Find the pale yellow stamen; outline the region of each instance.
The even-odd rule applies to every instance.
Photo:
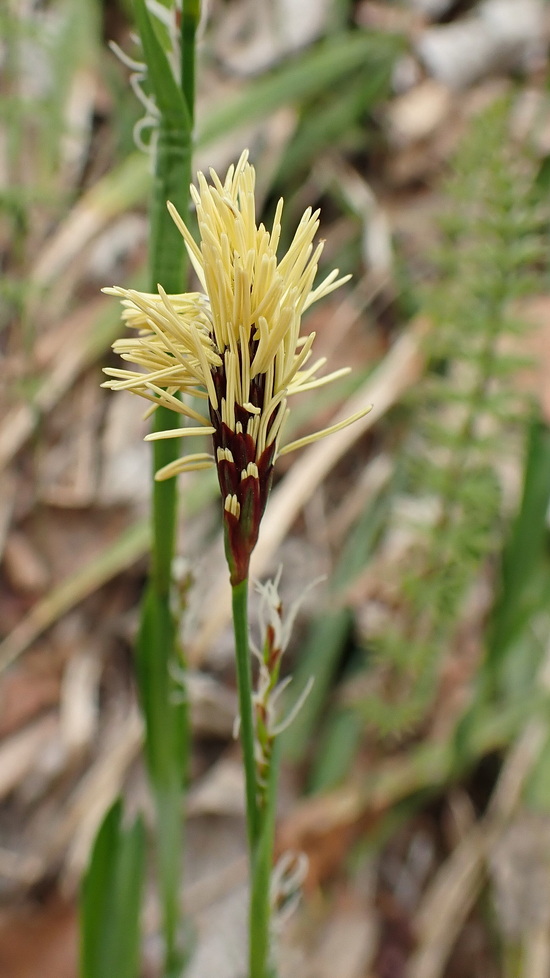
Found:
[[[150,397],[150,399],[155,400],[164,405],[169,407],[173,410],[199,422],[203,426],[209,426],[209,421],[203,416],[188,405],[181,401],[167,390],[163,390],[155,385],[145,382],[146,389],[157,395],[157,398]],[[142,396],[148,396],[145,391]]]
[[[272,423],[270,431],[270,436],[271,442],[277,443],[279,436],[285,421],[290,413],[290,409],[286,406],[287,404],[286,400],[283,400],[280,405],[274,420]]]
[[[241,471],[241,481],[245,480],[246,478],[251,477],[258,479],[259,477],[259,473],[257,465],[253,462],[249,462],[246,469]]]
[[[155,476],[155,481],[163,481],[176,475],[191,471],[196,471],[207,468],[211,468],[215,464],[213,456],[206,453],[198,453],[186,456],[169,463],[165,466],[158,470]]]
[[[211,435],[215,433],[215,429],[210,426],[205,427],[181,427],[173,429],[165,429],[149,433],[144,438],[145,441],[155,441],[172,438],[181,437],[187,437],[201,435]]]
[[[271,399],[261,415],[258,436],[258,453],[261,454],[266,446],[267,442],[268,433],[267,429],[274,410],[281,403],[286,406],[285,391],[283,390],[273,397]],[[275,435],[273,425],[269,432],[269,443],[271,444],[275,439]]]
[[[280,456],[303,447],[326,436],[336,432],[346,427],[368,414],[372,409],[373,405],[369,405],[367,408],[363,409],[350,417],[326,428],[304,437],[296,440],[284,446],[279,452]]]
[[[307,298],[303,308],[305,312],[313,303],[326,296],[350,280],[353,276],[347,275],[337,278],[339,270],[335,269],[324,279],[316,289],[312,290]]]
[[[225,497],[224,507],[225,511],[231,513],[238,519],[240,515],[240,504],[238,500],[236,495],[231,494]]]
[[[187,248],[192,265],[203,287],[205,286],[204,277],[204,272],[202,264],[202,258],[200,250],[179,214],[177,210],[171,202],[167,202],[167,207],[171,216],[183,237]]]
[[[310,382],[302,381],[301,377],[297,382],[299,385],[299,391],[300,393],[321,387],[336,380],[348,375],[351,371],[351,367],[345,367],[319,378],[313,378]],[[294,393],[291,383],[289,386],[289,393]]]
[[[279,442],[288,411],[288,397],[320,387],[347,374],[347,367],[318,377],[326,359],[313,360],[314,331],[300,336],[302,312],[319,299],[331,293],[349,278],[333,270],[314,288],[313,284],[324,243],[314,241],[319,227],[319,211],[305,210],[286,253],[280,259],[276,253],[280,241],[283,200],[278,200],[271,230],[255,222],[255,173],[245,150],[235,166],[229,168],[223,180],[212,170],[209,180],[200,172],[197,186],[191,188],[200,236],[198,245],[172,203],[167,207],[182,236],[204,292],[169,296],[159,285],[158,295],[117,288],[104,290],[121,298],[124,322],[135,331],[133,337],[117,341],[113,348],[133,369],[108,368],[106,387],[131,390],[152,403],[148,414],[161,405],[195,422],[194,426],[152,433],[147,440],[217,433],[210,420],[178,395],[205,399],[232,433],[251,436],[256,461],[269,446],[273,459],[336,431],[361,417],[366,411],[299,439],[280,449]],[[192,455],[166,465],[157,476],[161,478],[211,465],[214,459],[207,455]],[[224,504],[230,513],[239,516],[237,497],[228,496]],[[235,463],[230,450],[218,448],[215,460]],[[259,475],[254,460],[241,473],[242,478]],[[252,404],[253,391],[262,390],[262,404]],[[242,407],[249,414],[245,424],[237,420]]]
[[[260,422],[261,410],[260,413],[255,415],[248,420],[246,430],[247,434],[251,436],[256,444],[258,439],[258,434]]]
[[[225,460],[231,463],[234,463],[234,458],[232,453],[230,449],[226,448],[218,447],[217,450],[217,461],[220,462],[223,460]]]

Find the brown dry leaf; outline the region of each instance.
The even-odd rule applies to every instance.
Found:
[[[0,682],[0,739],[4,738],[31,721],[38,715],[59,702],[60,690],[60,677],[52,667],[51,661],[47,664],[51,667],[45,669],[36,662],[32,663],[25,661],[22,665],[3,675]]]
[[[307,855],[309,862],[306,889],[313,890],[324,880],[331,876],[341,865],[343,859],[360,834],[362,809],[359,794],[353,787],[344,787],[338,791],[308,799],[299,803],[297,807],[285,818],[278,831],[277,838],[277,850],[280,854],[286,851],[303,852]]]
[[[0,644],[0,672],[19,657],[43,632],[74,607],[119,573],[133,564],[146,552],[149,539],[149,526],[145,523],[139,523],[127,529],[123,528],[116,534],[119,515],[110,514],[106,517],[111,531],[106,537],[99,533],[96,525],[94,537],[94,520],[90,518],[82,527],[87,531],[86,544],[81,541],[82,551],[88,554],[88,559],[84,566],[75,566],[69,574],[65,573],[59,585],[43,598],[35,603],[27,614],[19,620],[12,630]],[[64,543],[70,542],[70,511],[63,513],[62,523],[68,536]],[[67,555],[66,564],[69,568],[79,554],[72,552]],[[51,556],[58,558],[64,556],[64,545],[60,543],[59,554],[55,548]],[[55,529],[55,520],[50,512],[51,531]],[[75,529],[73,541],[78,541],[78,535]],[[97,546],[100,553],[94,553]]]
[[[99,719],[98,703],[99,695],[99,684],[102,668],[102,660],[96,648],[77,646],[66,667],[63,677],[60,700],[60,733],[67,755],[67,762],[72,765],[90,748],[98,731]]]
[[[4,740],[0,747],[0,799],[4,798],[25,781],[31,773],[35,771],[50,748],[57,744],[59,736],[59,726],[57,718],[52,713],[47,715],[27,726],[21,731]]]
[[[50,825],[50,832],[44,846],[47,852],[47,862],[55,865],[60,857],[64,858],[65,883],[70,889],[75,887],[88,861],[89,853],[104,814],[120,792],[130,766],[137,757],[143,738],[142,720],[135,707],[119,703],[114,716],[109,719],[108,729],[102,729],[102,744],[98,755],[74,789],[60,817],[54,826]],[[104,728],[108,725],[104,719]]]
[[[507,834],[509,825],[518,811],[525,782],[548,738],[548,725],[542,717],[535,717],[527,725],[511,747],[483,818],[475,823],[434,877],[422,898],[415,916],[415,931],[419,943],[408,964],[407,978],[443,978],[451,949],[475,902],[486,875],[490,858]],[[546,691],[550,686],[550,649],[547,649],[546,656],[539,673],[538,682]]]
[[[131,503],[140,504],[142,508],[150,497],[151,491],[150,465],[151,453],[150,447],[143,439],[149,428],[143,417],[143,413],[136,409],[135,396],[121,392],[115,397],[109,398],[106,405],[106,412],[101,441],[101,472],[96,501],[102,506],[110,506]]]
[[[15,507],[18,482],[13,473],[2,473],[1,480],[0,503],[0,560],[2,556],[7,536],[12,522]]]
[[[341,898],[324,923],[315,947],[310,952],[301,971],[302,978],[334,978],[336,966],[338,978],[364,978],[368,973],[375,957],[378,934],[378,924],[371,901],[349,889]]]
[[[27,909],[5,913],[0,918],[0,974],[5,978],[37,978],[38,974],[42,978],[75,978],[78,970],[78,936],[76,907],[55,895],[44,904],[33,910]],[[39,961],[39,973],[36,967]]]
[[[4,553],[3,568],[9,583],[15,589],[31,595],[38,595],[44,592],[49,584],[50,578],[49,570],[44,559],[27,535],[21,532],[12,531],[7,538]]]
[[[93,327],[105,305],[106,300],[102,297],[79,308],[65,319],[57,329],[48,331],[35,345],[35,361],[41,371],[41,378],[32,403],[26,402],[8,407],[0,426],[0,469],[8,464],[25,443],[35,429],[41,414],[47,414],[70,388],[91,357],[89,338]]]
[[[50,417],[46,428],[44,442],[37,451],[35,461],[36,493],[38,501],[60,508],[84,508],[90,506],[95,498],[99,455],[98,438],[102,412],[102,393],[99,388],[99,375],[94,371],[80,378],[74,390],[56,406]],[[67,409],[70,402],[71,423],[67,425]]]

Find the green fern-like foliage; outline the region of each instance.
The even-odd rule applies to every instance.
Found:
[[[537,164],[526,148],[515,144],[509,133],[509,105],[498,103],[475,121],[457,155],[445,198],[449,210],[441,222],[441,235],[432,282],[422,290],[421,307],[431,325],[427,342],[428,372],[411,403],[411,427],[407,446],[408,508],[418,510],[423,502],[424,519],[409,527],[413,541],[389,585],[392,611],[382,620],[376,635],[369,636],[369,647],[374,650],[376,682],[362,704],[368,720],[382,733],[401,733],[421,724],[435,696],[444,656],[459,651],[468,620],[469,602],[482,580],[490,580],[490,557],[500,551],[506,520],[500,465],[517,447],[529,412],[528,398],[518,390],[518,368],[525,363],[518,338],[529,328],[514,314],[518,299],[539,287],[544,268],[543,213],[535,195]]]

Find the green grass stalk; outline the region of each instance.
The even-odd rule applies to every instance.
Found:
[[[200,18],[200,0],[183,0],[181,16],[181,86],[192,123],[194,119],[195,91],[195,64],[196,34]]]
[[[255,754],[255,726],[248,630],[248,578],[232,587],[232,601],[240,716],[240,733],[245,774],[246,814],[250,869],[249,948],[249,978],[273,978],[270,961],[271,911],[271,884],[276,812],[276,790],[278,766],[278,750],[276,745],[270,760],[264,804],[260,806],[257,766]]]
[[[174,667],[185,665],[183,652],[177,642],[177,627],[170,601],[177,518],[177,481],[173,479],[165,482],[153,481],[151,571],[142,605],[141,624],[137,647],[138,678],[146,728],[146,760],[156,808],[157,865],[165,947],[164,978],[178,978],[184,968],[185,952],[181,945],[181,911],[180,898],[183,857],[183,796],[186,782],[190,735],[187,706],[175,688]],[[171,200],[183,216],[189,212],[189,187],[191,180],[195,86],[195,37],[199,16],[199,0],[183,0],[180,36],[182,62],[181,79],[174,79],[168,61],[143,0],[136,0],[135,9],[151,86],[160,114],[156,148],[153,192],[150,210],[150,289],[155,292],[159,284],[169,293],[184,292],[187,285],[187,258],[184,243],[167,210],[167,201]],[[180,454],[180,441],[175,439],[154,442],[152,465],[153,474]],[[155,431],[174,427],[174,413],[160,406],[153,417]]]
[[[248,578],[232,587],[232,607],[235,642],[238,691],[240,716],[240,736],[242,747],[245,776],[246,809],[247,829],[250,859],[252,872],[256,844],[258,839],[259,827],[258,792],[255,756],[255,737],[252,696],[252,683],[248,631]]]
[[[278,773],[279,767],[279,744],[276,737],[267,774],[267,790],[265,796],[265,806],[259,812],[260,831],[255,849],[251,881],[251,892],[249,916],[249,965],[251,978],[276,978],[271,959],[271,915],[272,911],[271,886],[275,829]]]

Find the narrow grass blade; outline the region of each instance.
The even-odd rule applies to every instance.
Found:
[[[8,666],[34,642],[36,638],[59,618],[86,597],[123,570],[130,566],[146,552],[150,539],[150,528],[144,521],[130,527],[110,546],[104,549],[102,553],[80,570],[76,571],[45,597],[36,603],[26,615],[0,645],[0,672]]]
[[[271,939],[273,931],[271,889],[277,803],[277,791],[279,767],[279,746],[276,740],[271,758],[266,796],[266,808],[263,812],[251,870],[251,892],[249,914],[249,942],[250,978],[277,978],[272,970],[271,953]]]
[[[291,687],[294,703],[312,675],[316,679],[309,695],[283,741],[284,750],[287,756],[294,761],[302,760],[316,727],[327,708],[327,699],[337,676],[344,651],[348,642],[352,626],[352,613],[348,608],[336,606],[333,610],[321,615],[314,623],[301,654]],[[391,487],[387,487],[367,508],[350,533],[333,577],[333,590],[337,596],[365,567],[382,530],[395,487],[401,476],[398,471]],[[329,706],[329,717],[333,715]]]
[[[119,798],[107,813],[95,841],[88,870],[83,881],[81,897],[81,978],[106,978],[111,975],[120,978],[137,978],[139,971],[140,934],[139,921],[145,862],[145,834],[142,821],[138,819],[126,830],[122,825],[122,804]]]
[[[282,736],[283,751],[290,760],[297,762],[303,758],[319,718],[325,708],[328,695],[335,678],[341,657],[348,638],[351,626],[351,614],[347,608],[341,608],[319,616],[312,627],[301,654],[299,663],[295,671],[292,684],[293,699],[299,696],[312,675],[316,678],[309,694],[289,729]]]
[[[338,705],[330,711],[319,739],[315,758],[308,782],[308,790],[313,793],[332,789],[342,782],[348,774],[364,732],[364,720],[359,711],[353,708]]]
[[[161,115],[169,117],[178,121],[179,129],[191,129],[191,118],[185,98],[174,76],[168,59],[153,25],[144,0],[134,0],[134,8],[137,26],[140,34],[148,70],[148,77]]]
[[[493,674],[498,670],[499,662],[525,623],[533,610],[531,599],[533,579],[540,567],[547,541],[547,513],[550,500],[550,428],[536,419],[530,426],[528,433],[523,492],[520,508],[508,542],[503,553],[500,592],[493,613],[489,636],[489,644],[486,669]]]
[[[338,145],[342,151],[357,135],[357,125],[363,118],[366,112],[386,95],[391,75],[393,60],[389,52],[386,60],[371,66],[368,61],[349,78],[343,88],[336,86],[331,90],[320,92],[318,97],[306,104],[298,130],[286,149],[279,168],[278,179],[288,181],[288,175],[311,165],[318,155],[329,147]],[[360,133],[361,144],[365,145],[364,123]]]
[[[404,46],[403,40],[398,37],[355,31],[341,34],[320,43],[297,58],[288,61],[238,94],[223,101],[218,108],[211,110],[198,135],[198,145],[207,145],[232,129],[263,118],[288,102],[295,104],[322,91],[344,83],[345,78],[366,65],[372,70],[381,63],[391,63]]]
[[[500,586],[487,631],[487,654],[479,675],[472,702],[458,728],[455,747],[460,760],[464,763],[471,749],[471,741],[485,704],[496,696],[511,701],[529,694],[541,652],[540,642],[531,626],[534,618],[550,602],[550,567],[546,558],[547,534],[546,517],[550,495],[550,429],[538,420],[533,420],[528,431],[522,500],[502,556]]]

